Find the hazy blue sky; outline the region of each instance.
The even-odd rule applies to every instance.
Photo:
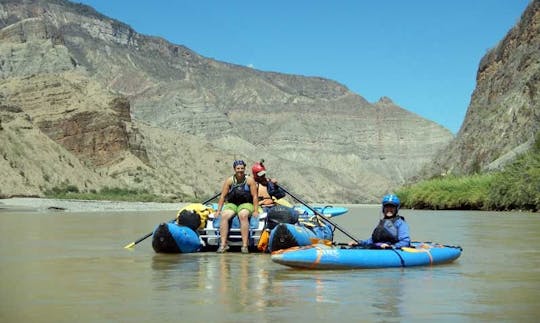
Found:
[[[390,97],[395,103],[408,110],[440,124],[457,134],[465,115],[475,84],[476,71],[480,60],[488,50],[494,47],[518,21],[530,0],[337,0],[333,1],[301,0],[242,1],[210,0],[177,1],[171,0],[80,0],[72,1],[88,4],[103,14],[128,24],[139,33],[162,37],[175,44],[183,45],[206,57],[268,71],[329,78],[345,85],[352,91],[375,103],[383,96]]]

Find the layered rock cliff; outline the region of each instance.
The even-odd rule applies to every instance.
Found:
[[[333,80],[260,71],[202,57],[185,46],[172,44],[163,39],[139,34],[127,25],[104,16],[87,6],[60,0],[13,1],[1,0],[0,5],[0,103],[2,107],[1,151],[5,159],[0,165],[6,176],[1,180],[1,194],[41,194],[44,190],[67,182],[82,189],[93,189],[105,186],[124,186],[147,189],[155,193],[179,196],[207,196],[219,190],[223,179],[231,173],[231,163],[234,158],[243,158],[249,163],[265,158],[271,176],[277,177],[290,190],[311,201],[353,203],[374,201],[418,172],[453,137],[447,129],[398,107],[386,97],[373,105]],[[31,149],[19,150],[21,125],[41,144]],[[60,171],[71,164],[77,169],[75,173]],[[34,162],[37,157],[44,159],[38,166]]]
[[[513,27],[499,44],[485,55],[480,62],[477,74],[477,84],[463,124],[451,145],[440,154],[430,170],[431,174],[442,173],[467,174],[489,170],[499,169],[518,155],[528,149],[533,142],[536,134],[540,129],[540,1],[536,0],[530,3],[517,25]]]

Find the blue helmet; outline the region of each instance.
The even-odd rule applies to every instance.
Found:
[[[385,205],[392,205],[396,207],[399,211],[400,205],[400,199],[394,194],[386,194],[382,199],[382,207],[384,208]]]
[[[246,163],[242,160],[235,160],[233,163],[233,168],[236,168],[236,166],[241,165],[246,166]]]

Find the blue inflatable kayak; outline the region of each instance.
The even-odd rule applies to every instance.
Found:
[[[326,225],[314,226],[313,225],[309,227],[300,223],[297,224],[281,223],[271,230],[268,245],[268,249],[270,252],[297,246],[304,246],[311,245],[314,240],[318,240],[320,239],[332,241],[333,237],[333,232],[331,227]]]
[[[316,206],[310,207],[313,209],[319,213],[319,214],[327,216],[333,216],[331,217],[338,216],[344,214],[348,212],[348,208],[344,207],[337,207],[328,205],[326,206]],[[304,205],[294,205],[293,207],[298,213],[306,215],[314,215],[314,212],[306,206]]]
[[[335,246],[329,246],[322,244],[315,244],[308,246],[291,248],[277,251],[272,254],[271,258],[273,262],[291,267],[310,269],[349,269],[372,268],[404,267],[437,265],[451,262],[458,258],[461,254],[462,248],[458,246],[450,246],[427,242],[413,242],[411,247],[399,249],[370,249],[354,248]]]
[[[155,252],[160,253],[191,253],[201,251],[202,245],[199,236],[196,232],[187,226],[179,225],[174,222],[170,222],[168,223],[160,223],[155,229],[152,236],[152,246]]]

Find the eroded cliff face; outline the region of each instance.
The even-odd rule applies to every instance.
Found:
[[[89,90],[88,80],[70,72],[61,74],[42,74],[32,77],[14,78],[0,84],[0,93],[9,98],[9,104],[19,107],[31,118],[32,124],[51,139],[78,157],[94,166],[102,166],[113,162],[125,152],[132,152],[143,161],[147,161],[147,157],[138,132],[137,128],[132,125],[129,110],[129,102],[124,98],[114,97],[98,86],[94,93],[103,100],[109,100],[109,102],[96,101],[86,95],[81,89]]]
[[[101,175],[93,169],[89,169],[79,158],[67,150],[61,145],[53,141],[42,132],[33,123],[31,117],[20,108],[12,106],[0,105],[0,167],[2,175],[0,178],[1,196],[21,195],[26,196],[39,196],[43,190],[66,183],[66,179],[77,184],[80,189],[94,189],[108,185],[110,186],[113,182],[109,177]]]
[[[463,124],[457,136],[448,149],[437,158],[435,172],[469,173],[500,168],[514,156],[526,150],[532,143],[536,134],[540,128],[540,1],[536,0],[531,2],[516,26],[512,28],[501,42],[484,56],[480,63],[477,74],[477,84]]]
[[[391,190],[416,174],[452,136],[448,130],[398,107],[386,97],[373,105],[337,82],[325,79],[259,71],[202,57],[184,46],[172,44],[163,39],[141,35],[126,25],[101,15],[89,7],[64,1],[3,1],[0,6],[0,97],[2,105],[15,107],[28,118],[27,123],[49,145],[56,145],[78,160],[85,170],[80,177],[58,174],[60,180],[40,182],[27,174],[24,180],[13,175],[20,187],[33,187],[36,194],[63,181],[83,189],[103,184],[147,189],[154,192],[179,196],[207,196],[218,191],[225,176],[231,173],[231,163],[234,158],[243,158],[249,163],[265,158],[270,174],[292,191],[311,201],[355,203],[376,201],[383,193]],[[64,162],[53,156],[50,161],[42,163],[43,172]],[[4,194],[20,193],[14,184],[2,187]],[[19,158],[31,160],[38,151],[28,150]],[[15,155],[5,153],[5,160],[14,165]],[[8,174],[17,174],[18,167],[1,169]],[[3,140],[17,140],[0,132]],[[7,146],[16,147],[17,141],[8,141]]]

